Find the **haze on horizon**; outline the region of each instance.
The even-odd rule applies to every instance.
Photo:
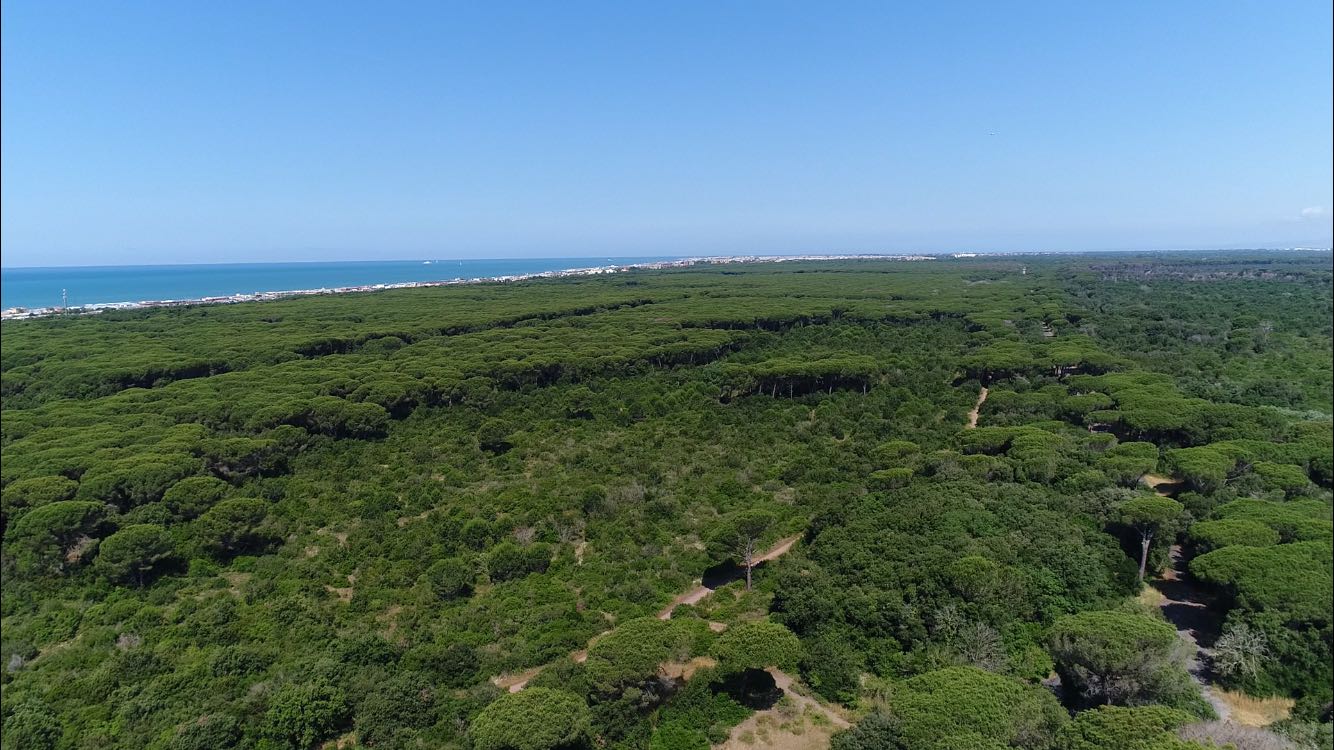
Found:
[[[5,266],[556,256],[1256,247],[1330,244],[1334,173],[1330,4],[1313,0],[1284,3],[937,3],[898,7],[885,3],[754,3],[682,5],[392,2],[360,6],[319,3],[45,3],[6,1],[0,11],[0,192],[0,238]]]

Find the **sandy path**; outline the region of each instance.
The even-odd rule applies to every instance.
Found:
[[[1164,595],[1160,607],[1166,619],[1176,627],[1178,634],[1189,650],[1187,668],[1192,677],[1200,686],[1204,696],[1214,708],[1221,721],[1228,721],[1231,713],[1230,705],[1216,694],[1209,679],[1208,664],[1212,651],[1202,643],[1211,642],[1217,637],[1222,621],[1215,611],[1209,608],[1209,598],[1191,580],[1187,569],[1188,562],[1180,545],[1172,545],[1170,552],[1172,565],[1153,586]]]
[[[833,731],[850,728],[852,724],[835,710],[815,699],[798,693],[792,689],[795,679],[779,669],[768,669],[768,673],[774,678],[776,686],[786,694],[795,706],[797,716],[805,716],[808,712],[824,716],[832,726],[823,732],[806,726],[804,720],[800,732],[789,732],[778,727],[789,721],[778,710],[777,706],[756,712],[732,729],[726,742],[716,747],[720,750],[752,750],[757,747],[778,748],[785,750],[803,750],[828,747],[829,736]],[[746,742],[742,738],[748,736],[754,738],[752,742]]]
[[[669,619],[676,607],[685,604],[696,604],[715,590],[705,586],[701,582],[691,589],[679,595],[661,611],[657,615],[658,619],[665,620]],[[762,555],[755,559],[755,564],[771,561],[787,553],[802,536],[798,534],[781,540]]]
[[[512,693],[518,692],[524,688],[530,680],[537,676],[546,666],[541,665],[517,672],[503,673],[492,678],[491,682],[495,685]]]
[[[984,385],[980,392],[976,403],[973,409],[969,412],[967,428],[971,429],[976,428],[980,414],[980,410],[988,397],[989,389]]]
[[[1209,679],[1208,662],[1212,652],[1202,642],[1212,643],[1220,631],[1221,619],[1217,613],[1209,608],[1210,599],[1192,580],[1188,571],[1188,562],[1180,545],[1173,545],[1170,549],[1171,566],[1152,586],[1163,595],[1159,605],[1165,618],[1176,627],[1178,634],[1188,648],[1187,670],[1200,687],[1204,696],[1217,712],[1220,721],[1228,721],[1231,715],[1231,707],[1214,690]],[[1181,480],[1170,476],[1149,473],[1142,476],[1142,482],[1159,496],[1170,497],[1182,486]]]
[[[769,673],[774,677],[776,685],[786,693],[801,708],[812,707],[826,716],[833,725],[841,729],[851,728],[851,723],[833,710],[813,698],[799,694],[792,689],[795,679],[789,675],[777,669],[769,669]]]
[[[1173,477],[1151,473],[1146,473],[1141,479],[1142,483],[1159,495],[1163,497],[1170,497],[1174,495],[1184,483],[1182,480]]]
[[[539,665],[522,671],[503,673],[490,679],[493,684],[512,693],[521,690],[547,666]],[[658,613],[657,618],[663,620],[670,619],[673,610],[680,604],[695,604],[714,590],[701,585],[697,586],[677,596],[668,607]],[[799,534],[780,540],[760,557],[756,558],[756,564],[773,560],[787,553],[802,536]],[[588,647],[571,652],[569,657],[577,662],[584,662],[588,657]],[[596,640],[610,631],[603,631],[588,641],[588,646],[592,645]],[[711,630],[714,624],[710,623]]]

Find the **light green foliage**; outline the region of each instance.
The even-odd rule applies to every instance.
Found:
[[[1028,748],[1046,747],[1065,720],[1064,712],[1049,692],[1039,686],[1028,685],[1011,678],[968,667],[953,667],[924,674],[907,680],[895,689],[889,710],[896,723],[901,742],[907,748],[935,748],[951,738],[974,737],[984,742],[999,743]]]
[[[1174,449],[1166,452],[1166,461],[1174,473],[1182,477],[1192,488],[1205,493],[1213,492],[1221,488],[1236,465],[1237,461],[1235,457],[1213,446]]]
[[[1251,466],[1251,470],[1261,477],[1267,486],[1282,490],[1288,493],[1293,494],[1308,487],[1311,483],[1302,467],[1289,464],[1283,464],[1266,461],[1260,461]]]
[[[1230,546],[1215,550],[1192,560],[1190,567],[1192,574],[1203,581],[1221,588],[1242,608],[1254,611],[1271,611],[1288,620],[1329,624],[1334,603],[1334,547],[1326,540],[1301,542],[1266,547]]]
[[[1119,611],[1089,611],[1063,617],[1052,626],[1049,636],[1051,650],[1066,690],[1089,702],[1134,705],[1147,702],[1184,703],[1197,690],[1186,675],[1178,654],[1179,642],[1175,629],[1168,623],[1143,615]]]
[[[619,688],[646,680],[656,674],[658,667],[679,652],[679,644],[675,643],[675,630],[669,622],[652,617],[647,617],[624,622],[590,646],[585,667],[594,686],[605,692],[611,692]]]
[[[1334,525],[1330,519],[1330,505],[1320,501],[1296,501],[1280,503],[1260,500],[1242,499],[1220,506],[1214,513],[1215,518],[1229,520],[1246,520],[1261,523],[1277,531],[1284,542],[1329,539],[1334,532]]]
[[[672,722],[658,726],[654,731],[649,743],[649,750],[709,750],[710,744],[707,735],[701,730],[691,728],[681,723]]]
[[[1137,531],[1140,543],[1139,577],[1142,581],[1146,574],[1147,564],[1150,552],[1155,541],[1160,546],[1174,535],[1184,513],[1184,506],[1172,499],[1162,497],[1146,496],[1130,500],[1122,504],[1119,509],[1119,521]]]
[[[1241,519],[1199,521],[1190,527],[1189,536],[1191,541],[1202,554],[1223,547],[1235,545],[1258,547],[1271,546],[1279,543],[1280,535],[1275,529],[1257,521]]]
[[[1140,530],[1149,529],[1156,533],[1169,529],[1179,520],[1184,509],[1181,504],[1168,498],[1146,496],[1131,500],[1121,505],[1120,516],[1123,522]]]
[[[548,750],[554,748],[578,748],[588,741],[590,719],[587,706],[579,697],[566,692],[547,688],[533,687],[520,692],[503,695],[490,704],[476,716],[468,731],[475,750]]]
[[[19,480],[5,487],[0,504],[7,522],[16,513],[21,513],[27,509],[73,498],[78,488],[78,483],[63,476],[43,476]]]
[[[877,459],[887,463],[894,463],[916,455],[921,452],[920,446],[912,441],[902,440],[895,440],[886,442],[876,447],[875,452]]]
[[[778,623],[762,621],[735,626],[721,634],[714,644],[712,652],[722,669],[734,671],[775,667],[786,670],[794,669],[801,657],[801,643],[789,629]]]
[[[1191,715],[1181,711],[1161,706],[1128,707],[1112,706],[1101,706],[1078,714],[1072,722],[1061,729],[1055,745],[1056,750],[1186,750],[1201,746],[1178,739],[1172,731],[1194,720]]]
[[[1131,442],[1118,444],[1105,452],[1096,463],[1099,468],[1117,483],[1123,486],[1135,486],[1143,476],[1156,468],[1159,458],[1158,447],[1150,443]]]
[[[896,489],[906,486],[911,480],[914,474],[913,469],[905,467],[896,467],[873,472],[870,476],[870,480],[875,487],[885,489]]]

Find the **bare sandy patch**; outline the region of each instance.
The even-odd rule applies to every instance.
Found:
[[[785,695],[772,708],[757,712],[733,728],[727,741],[714,747],[718,750],[754,750],[758,748],[776,748],[780,750],[824,750],[828,748],[832,734],[852,725],[840,711],[798,691],[796,681],[789,674],[772,668],[769,672]]]
[[[968,414],[968,421],[967,428],[972,429],[977,427],[980,414],[980,410],[984,404],[989,394],[989,389],[984,385],[980,391],[978,398],[974,407]]]
[[[700,656],[685,662],[668,662],[659,666],[658,672],[662,676],[677,680],[688,680],[699,670],[716,666],[717,662],[712,657]]]
[[[530,680],[537,676],[543,670],[544,664],[521,671],[505,673],[493,677],[491,681],[494,685],[511,693],[516,693],[522,690]]]

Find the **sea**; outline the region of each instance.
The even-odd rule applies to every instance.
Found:
[[[596,267],[675,260],[671,257],[587,257],[583,258],[562,258],[266,263],[0,268],[0,309],[31,308],[129,302],[181,300],[264,292],[346,287],[393,283],[488,278]]]

